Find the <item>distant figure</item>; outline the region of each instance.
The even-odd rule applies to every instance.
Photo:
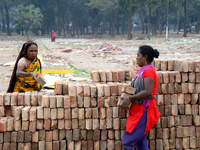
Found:
[[[27,41],[27,42],[23,44],[22,48],[17,58],[13,71],[9,86],[7,92],[21,92],[34,91],[38,91],[42,88],[38,82],[37,83],[35,79],[41,72],[41,68],[42,68],[40,60],[37,57],[38,51],[38,47],[36,43],[32,41]]]
[[[55,42],[56,35],[55,34],[54,30],[52,30],[51,37],[51,42]]]

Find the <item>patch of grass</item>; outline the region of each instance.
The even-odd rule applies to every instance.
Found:
[[[47,46],[42,43],[41,43],[44,47],[46,49],[52,52]]]
[[[70,63],[69,65],[72,70],[73,74],[74,74],[79,77],[90,77],[90,73],[86,72],[88,71],[83,70],[79,70],[72,65]]]

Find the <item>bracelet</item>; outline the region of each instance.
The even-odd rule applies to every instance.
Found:
[[[128,99],[130,103],[132,103],[129,98],[127,95],[127,99]]]

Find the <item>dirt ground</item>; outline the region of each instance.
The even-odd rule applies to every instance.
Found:
[[[89,72],[92,70],[115,69],[130,69],[132,66],[132,59],[136,57],[136,54],[139,46],[146,44],[150,45],[157,49],[160,53],[160,59],[176,58],[199,59],[200,55],[200,34],[188,34],[188,38],[182,38],[183,33],[178,34],[170,32],[168,40],[165,39],[165,35],[159,35],[156,37],[152,37],[152,39],[148,40],[143,36],[139,33],[133,34],[133,40],[126,40],[126,36],[117,36],[114,40],[109,38],[109,36],[106,36],[95,39],[91,37],[83,36],[79,38],[76,37],[72,38],[57,38],[55,42],[51,42],[49,36],[43,37],[35,37],[33,36],[29,38],[38,43],[39,47],[39,56],[42,57],[43,62],[43,69],[67,70],[71,69],[69,64],[73,65],[77,70]],[[9,36],[0,33],[0,88],[0,92],[5,92],[7,89],[9,83],[13,68],[13,64],[7,65],[5,64],[10,62],[14,63],[22,46],[25,41],[26,43],[26,37],[17,35]],[[101,45],[108,45],[115,50],[106,49]],[[137,41],[138,37],[144,37],[145,39]],[[78,73],[73,73],[74,76],[79,76]],[[121,49],[121,51],[116,51],[117,48]],[[85,76],[81,73],[80,76],[81,76]],[[86,76],[89,77],[88,73]]]

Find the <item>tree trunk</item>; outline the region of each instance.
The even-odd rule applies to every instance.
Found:
[[[160,14],[160,10],[158,8],[156,11],[156,17],[154,31],[154,35],[157,36],[157,30],[159,23]]]
[[[148,38],[150,41],[150,15],[147,20],[148,20]]]
[[[132,26],[132,18],[133,12],[130,12],[129,14],[128,10],[125,10],[126,14],[127,14],[129,19],[128,24],[128,40],[131,40],[132,38],[131,28]]]
[[[186,0],[184,0],[183,4],[184,10],[184,32],[183,37],[187,37],[186,23],[187,17],[187,11],[186,4]]]
[[[111,31],[111,37],[114,38],[115,36],[115,25],[116,19],[115,15],[116,17],[116,12],[114,11],[110,13],[110,17]]]
[[[198,10],[198,16],[197,14],[198,17],[197,22],[197,26],[196,33],[199,33],[200,29],[200,7],[196,7],[198,8],[197,12]]]
[[[145,19],[146,23],[146,34],[148,34],[148,23],[147,19]]]
[[[98,24],[96,23],[93,24],[94,37],[97,38],[98,38]]]
[[[5,21],[4,13],[3,8],[1,8],[2,18],[2,32],[6,32]]]
[[[6,17],[7,31],[7,35],[10,36],[11,35],[10,26],[9,12],[8,9],[6,2],[5,1],[5,5],[4,5],[6,13]]]
[[[105,15],[103,15],[103,30],[102,34],[106,34],[106,26]]]
[[[29,40],[29,29],[28,24],[26,29],[27,35],[27,40]]]
[[[21,24],[22,36],[24,36],[24,26],[22,25]]]
[[[142,26],[142,34],[144,34],[144,20],[143,22],[144,19],[142,17],[141,12],[139,12],[140,19]]]

